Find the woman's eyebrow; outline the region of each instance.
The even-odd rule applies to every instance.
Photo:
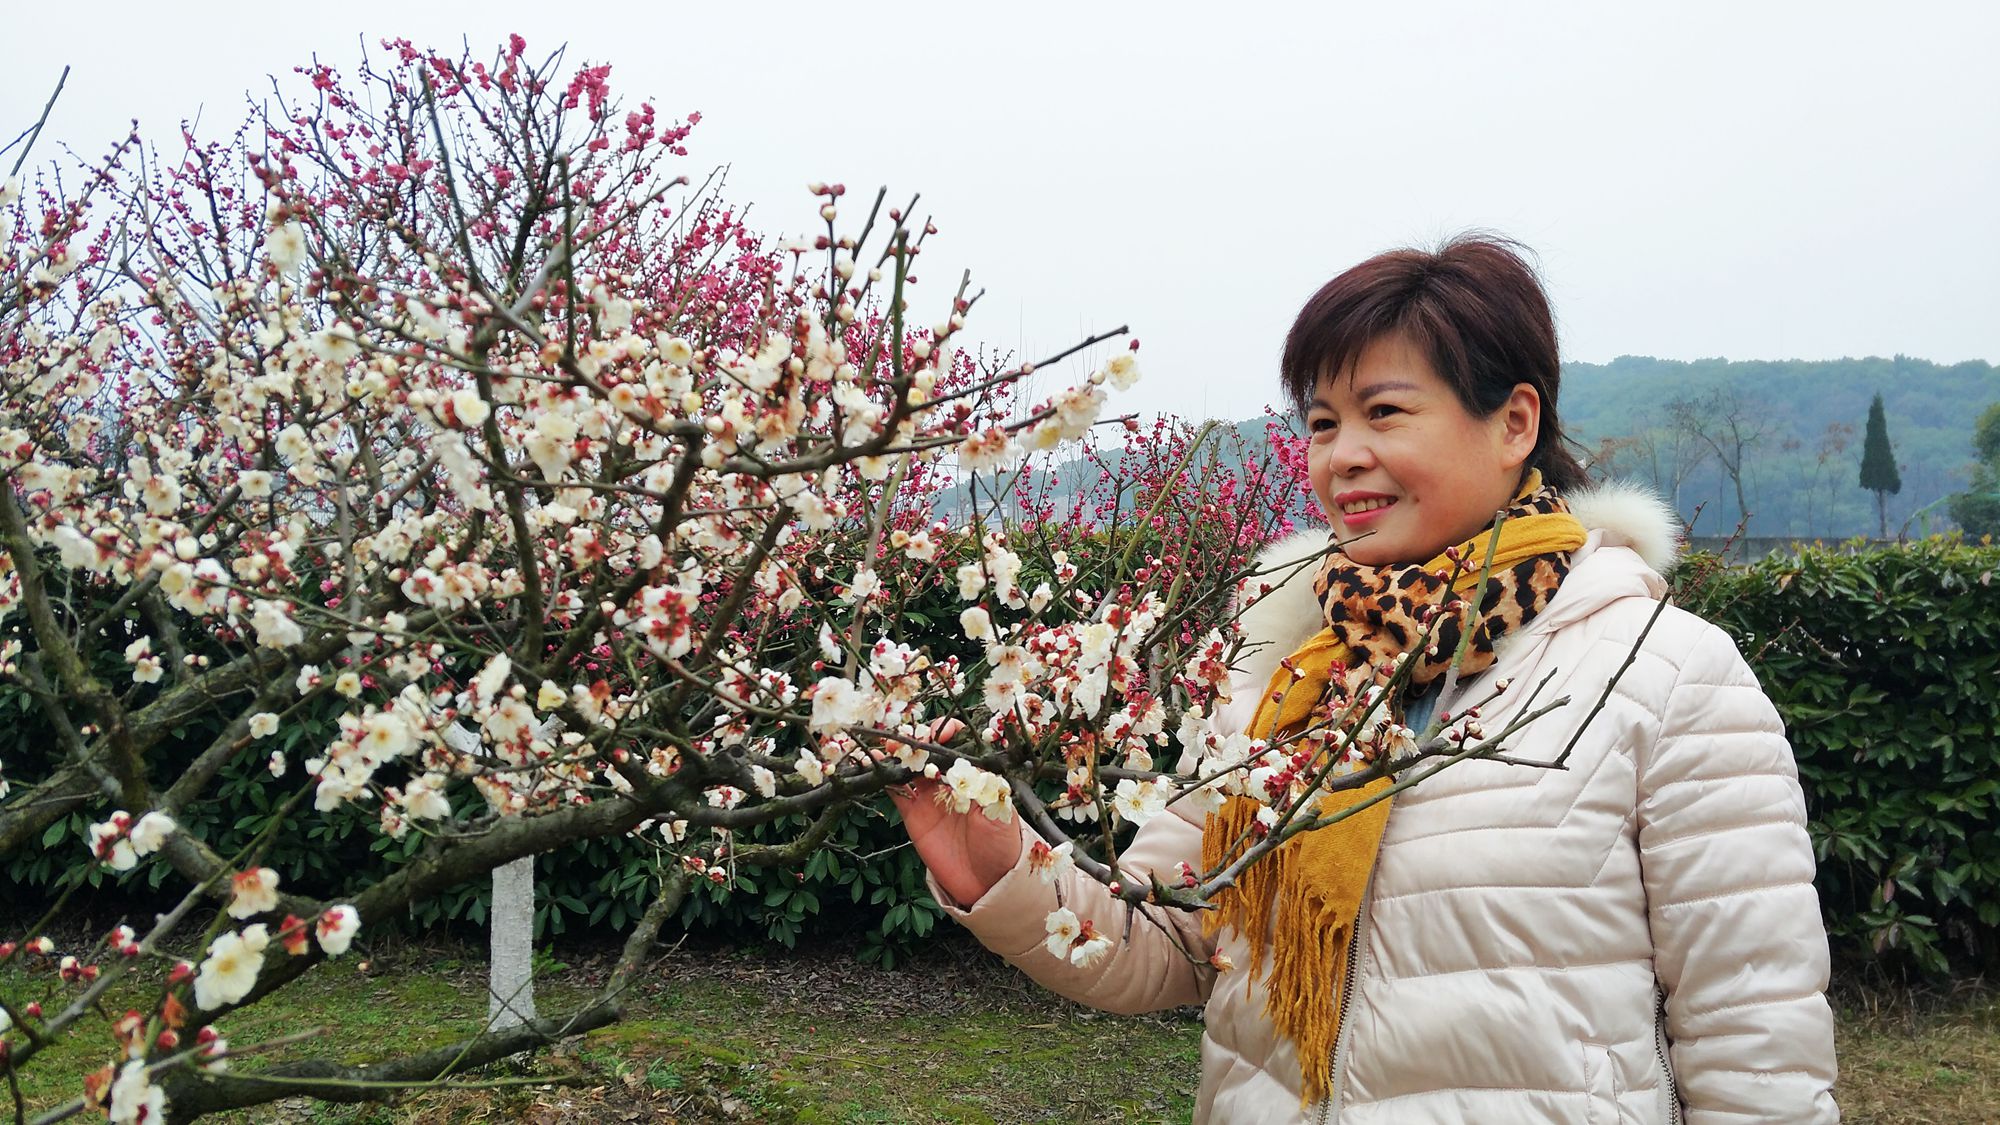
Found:
[[[1397,391],[1418,391],[1423,388],[1411,382],[1395,380],[1383,380],[1358,389],[1355,396],[1357,400],[1364,402],[1381,394]],[[1334,408],[1323,395],[1315,396],[1309,406],[1332,411]]]
[[[1379,395],[1395,391],[1415,391],[1420,389],[1416,384],[1404,381],[1388,380],[1371,384],[1356,391],[1356,398],[1364,402]]]

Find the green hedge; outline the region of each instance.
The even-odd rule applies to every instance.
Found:
[[[2000,582],[2000,548],[1937,537],[1916,543],[1854,551],[1817,547],[1739,567],[1724,567],[1712,555],[1690,558],[1675,578],[1681,603],[1734,635],[1783,717],[1798,761],[1820,865],[1818,884],[1835,949],[1846,956],[1881,955],[1935,972],[1956,968],[1986,972],[2000,963]]]

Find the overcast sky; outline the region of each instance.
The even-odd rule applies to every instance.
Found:
[[[162,143],[197,112],[209,136],[239,121],[245,92],[312,56],[351,70],[361,37],[406,36],[422,45],[496,44],[519,31],[535,53],[568,42],[572,61],[610,61],[614,88],[671,116],[699,109],[689,171],[731,164],[731,195],[753,204],[759,227],[783,236],[817,224],[806,181],[841,181],[855,193],[920,191],[940,230],[919,271],[939,308],[962,265],[987,292],[971,323],[976,337],[1033,357],[1122,322],[1141,338],[1148,379],[1120,407],[1241,418],[1276,400],[1275,356],[1296,307],[1325,279],[1374,252],[1477,226],[1509,233],[1538,250],[1557,308],[1566,359],[1601,361],[1626,353],[1673,357],[1808,358],[1904,353],[1947,362],[2000,355],[2000,3],[1578,3],[1006,4],[383,3],[357,0],[307,9],[246,2],[15,4],[0,38],[0,132],[31,124],[64,63],[74,69],[44,137],[88,152],[118,137],[131,116]]]

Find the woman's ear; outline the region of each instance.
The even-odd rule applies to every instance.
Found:
[[[1497,414],[1502,451],[1508,467],[1514,467],[1527,462],[1536,447],[1540,432],[1541,403],[1538,391],[1530,383],[1518,383]]]

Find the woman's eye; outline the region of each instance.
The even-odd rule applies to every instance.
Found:
[[[1309,429],[1315,433],[1330,431],[1334,426],[1333,420],[1328,418],[1317,418],[1309,421]]]
[[[1369,414],[1371,418],[1378,418],[1385,417],[1391,414],[1401,412],[1399,407],[1385,403],[1379,403],[1369,407]]]

